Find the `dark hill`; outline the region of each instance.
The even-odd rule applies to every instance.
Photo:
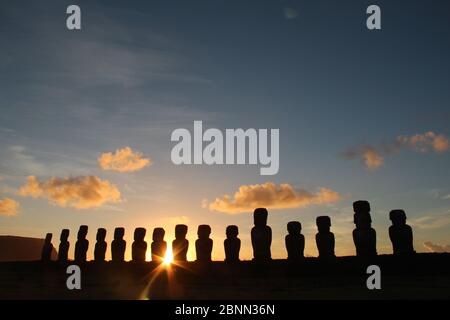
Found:
[[[0,262],[17,261],[33,261],[40,260],[41,256],[41,251],[44,243],[44,239],[23,237],[15,236],[0,236]],[[54,248],[52,254],[52,259],[56,259],[57,253]]]

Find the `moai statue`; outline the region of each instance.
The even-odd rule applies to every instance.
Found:
[[[146,258],[147,244],[144,240],[146,233],[146,229],[144,228],[136,228],[134,232],[134,241],[132,245],[132,261],[139,262],[145,262]]]
[[[225,256],[225,261],[228,262],[234,262],[239,261],[239,254],[241,245],[241,241],[238,237],[239,230],[238,232],[238,226],[232,225],[226,227],[226,234],[227,238],[224,240]]]
[[[114,239],[111,244],[111,247],[112,261],[117,262],[123,262],[124,260],[125,251],[126,247],[126,242],[124,239],[125,229],[121,227],[116,227],[114,233]]]
[[[331,224],[331,220],[329,216],[320,216],[316,218],[316,224],[318,228],[318,232],[316,235],[316,243],[318,250],[319,254],[319,258],[326,259],[335,258],[335,251],[334,253],[335,245],[335,239],[334,235],[330,230]]]
[[[77,236],[77,241],[75,245],[75,261],[80,262],[85,262],[87,258],[87,253],[89,245],[89,241],[86,238],[88,231],[88,226],[84,225],[81,225],[79,229]]]
[[[370,214],[370,205],[368,201],[360,200],[353,203],[354,215],[354,222],[356,227],[353,231],[353,238],[356,249],[356,255],[360,257],[371,257],[377,255],[376,246],[376,232],[371,226],[372,221]]]
[[[389,236],[393,246],[393,251],[394,255],[407,255],[415,253],[413,246],[413,235],[412,228],[406,224],[406,215],[404,211],[400,209],[390,211],[389,217],[392,222],[392,226],[389,227]]]
[[[58,251],[58,261],[63,262],[69,261],[68,260],[68,253],[70,245],[68,238],[70,233],[69,229],[63,229],[61,232],[60,239],[60,243]]]
[[[211,260],[211,256],[213,244],[213,240],[209,237],[211,233],[211,227],[208,225],[199,225],[197,235],[198,233],[198,239],[197,239],[195,244],[196,248],[196,251],[197,261],[206,262],[210,262]]]
[[[41,257],[41,261],[50,261],[51,259],[51,255],[53,250],[53,246],[51,242],[52,238],[52,233],[47,233],[45,238],[44,243],[42,250]]]
[[[152,261],[155,261],[160,263],[163,262],[166,254],[167,244],[165,240],[164,242],[165,230],[162,228],[155,228],[153,231],[153,238],[152,236],[153,241],[151,245],[151,249]]]
[[[304,254],[305,240],[304,235],[301,234],[302,226],[300,222],[296,221],[292,221],[287,224],[288,236],[287,234],[285,238],[285,243],[288,255],[288,260],[292,261],[296,261],[300,260],[304,258]]]
[[[107,244],[105,240],[107,231],[103,228],[99,228],[97,231],[95,248],[94,253],[94,260],[97,262],[101,262],[105,261],[105,257],[107,248]]]
[[[174,261],[187,261],[187,253],[189,245],[189,243],[186,237],[188,229],[188,226],[181,224],[175,226],[175,239],[172,243],[172,247],[173,257]]]
[[[270,248],[272,240],[272,230],[267,224],[268,211],[264,208],[258,208],[254,210],[254,226],[251,231],[251,237],[254,256],[254,261],[266,261],[271,260],[271,252]]]

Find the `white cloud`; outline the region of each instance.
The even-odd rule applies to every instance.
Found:
[[[416,218],[411,219],[410,218],[409,223],[416,228],[423,229],[436,229],[444,227],[450,224],[450,212],[449,214],[439,215],[428,215]]]
[[[8,172],[12,173],[25,174],[45,174],[46,170],[45,166],[40,163],[36,160],[34,156],[29,154],[27,148],[24,146],[18,145],[14,145],[6,148],[4,152],[1,166]]]

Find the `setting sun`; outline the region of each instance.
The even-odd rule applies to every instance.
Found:
[[[170,247],[168,247],[163,262],[164,265],[170,265],[173,261],[173,257],[172,248]]]

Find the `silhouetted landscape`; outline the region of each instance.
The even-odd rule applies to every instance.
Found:
[[[313,258],[304,256],[304,237],[301,233],[302,225],[298,220],[287,223],[288,234],[285,239],[288,256],[286,260],[272,260],[271,255],[272,229],[267,225],[268,211],[264,208],[254,209],[254,225],[251,235],[254,259],[250,261],[239,260],[240,243],[238,227],[233,225],[226,227],[227,238],[224,242],[225,262],[212,261],[211,256],[213,241],[210,237],[211,229],[210,225],[200,225],[197,232],[198,238],[195,243],[197,261],[187,262],[189,242],[186,238],[188,225],[176,225],[175,230],[176,237],[172,244],[173,261],[165,261],[167,244],[164,240],[165,231],[161,228],[154,228],[151,249],[152,262],[145,262],[147,245],[145,241],[146,229],[141,227],[135,228],[131,262],[124,262],[126,243],[123,239],[124,228],[116,228],[111,248],[112,261],[105,261],[107,246],[105,241],[106,229],[98,228],[93,261],[86,261],[89,242],[86,238],[89,229],[87,225],[80,226],[75,245],[74,263],[68,259],[69,239],[69,229],[62,229],[57,262],[55,258],[51,232],[42,242],[41,261],[27,262],[5,262],[0,264],[0,279],[5,286],[0,295],[4,299],[207,299],[429,299],[450,298],[450,253],[416,253],[413,247],[413,229],[406,224],[406,213],[401,209],[392,210],[389,215],[392,225],[389,229],[394,255],[378,255],[376,248],[376,231],[371,227],[370,204],[366,201],[360,200],[353,203],[355,228],[352,235],[357,253],[355,257],[336,257],[334,251],[335,241],[330,216],[319,216],[316,220],[317,228],[316,241],[319,257]],[[82,290],[68,290],[66,284],[66,267],[75,263],[81,268]],[[373,264],[381,269],[381,290],[369,290],[366,281],[369,276],[368,269]]]
[[[256,307],[255,320],[269,319],[258,307],[272,303],[278,307],[270,319],[323,317],[322,311],[329,308],[332,320],[339,316],[323,302],[300,304],[297,300],[382,299],[450,299],[450,1],[403,0],[347,1],[318,0],[226,1],[107,1],[81,0],[77,1],[0,1],[0,300],[42,299],[49,300],[105,299],[160,300],[141,304],[145,309],[139,316],[154,319],[190,319],[203,314],[184,311],[188,300],[245,300]],[[361,313],[341,302],[331,303],[343,309],[346,320],[351,314],[361,318],[383,308],[383,318],[391,314],[390,306],[406,310],[397,300],[385,309],[378,302]],[[13,317],[26,308],[33,316],[63,316],[52,307],[22,308],[28,302],[10,302]],[[113,314],[117,318],[130,318],[137,309],[112,302],[125,315]],[[251,319],[230,303],[230,319]],[[63,313],[81,312],[78,320],[94,315],[87,310],[70,306]],[[199,305],[221,305],[215,301],[195,301],[191,310],[203,310]],[[203,317],[223,317],[213,307]],[[112,308],[96,308],[103,319]],[[158,304],[164,316],[155,315]],[[435,301],[429,309],[437,310]]]
[[[190,262],[164,267],[158,263],[150,262],[141,263],[129,262],[120,263],[108,262],[102,263],[88,262],[80,265],[82,272],[82,289],[69,291],[66,287],[66,267],[69,263],[20,262],[0,263],[1,299],[450,299],[450,254],[425,253],[406,259],[399,259],[390,255],[381,255],[369,261],[365,261],[355,257],[340,257],[332,262],[324,262],[317,258],[306,258],[300,263],[290,263],[285,260],[276,260],[266,263],[259,264],[252,261],[244,261],[234,264],[219,262],[204,263]],[[378,264],[382,271],[381,290],[368,290],[366,286],[366,269],[369,264]]]

